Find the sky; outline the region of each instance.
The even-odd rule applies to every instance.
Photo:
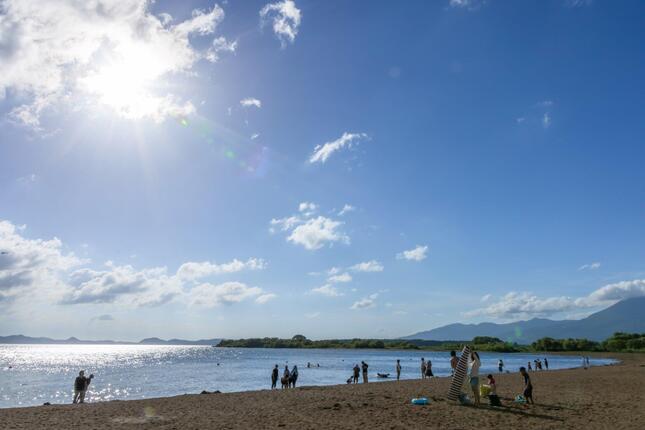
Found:
[[[455,322],[508,321],[538,317],[581,318],[625,298],[645,295],[645,204],[644,3],[639,1],[561,0],[530,1],[460,0],[369,2],[292,0],[231,1],[55,0],[0,0],[0,334],[133,340],[151,336],[197,339],[305,335],[310,338],[397,337]]]

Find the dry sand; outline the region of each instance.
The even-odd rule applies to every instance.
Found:
[[[535,406],[527,407],[514,404],[512,400],[522,389],[522,379],[518,373],[497,375],[498,388],[504,407],[500,408],[462,406],[446,400],[449,378],[322,387],[306,387],[288,390],[219,394],[190,395],[144,400],[118,401],[79,405],[60,405],[7,409],[0,409],[0,429],[146,429],[151,428],[174,429],[252,429],[275,428],[309,429],[320,428],[347,429],[361,428],[376,429],[601,429],[645,429],[645,354],[603,354],[623,360],[618,365],[571,370],[532,372]],[[432,402],[426,406],[410,405],[410,399],[420,395],[427,396]]]

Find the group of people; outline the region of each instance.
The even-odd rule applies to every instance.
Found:
[[[288,365],[285,365],[283,375],[280,379],[282,388],[295,388],[297,381],[299,375],[297,365],[294,365],[290,371]],[[271,376],[271,389],[276,389],[279,376],[279,367],[277,363],[272,371]]]
[[[535,370],[544,370],[542,369],[548,370],[548,360],[545,356],[544,361],[544,367],[543,367],[543,363],[539,358],[533,360]],[[531,365],[531,361],[529,361],[528,364],[528,370],[533,370],[532,366]]]

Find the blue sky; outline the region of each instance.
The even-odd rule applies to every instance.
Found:
[[[0,276],[0,333],[92,338],[291,336],[299,332],[311,337],[395,337],[453,322],[504,321],[536,317],[579,318],[624,298],[645,295],[645,169],[643,79],[645,75],[643,3],[635,1],[479,1],[391,2],[303,1],[154,2],[105,0],[83,9],[71,2],[6,1],[0,2]]]

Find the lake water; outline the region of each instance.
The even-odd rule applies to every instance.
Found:
[[[369,365],[370,381],[377,381],[376,372],[395,374],[394,366],[397,358],[402,361],[402,379],[418,378],[420,374],[420,358],[432,360],[434,376],[446,376],[450,374],[448,352],[380,350],[296,349],[258,349],[218,348],[199,346],[89,345],[0,345],[0,408],[41,405],[45,402],[56,403],[71,403],[73,382],[80,369],[95,375],[85,399],[93,402],[120,399],[139,399],[218,390],[225,392],[265,389],[270,387],[270,372],[275,364],[280,364],[280,375],[285,364],[298,366],[299,374],[298,385],[322,385],[343,384],[351,374],[353,365],[364,359]],[[501,358],[505,364],[505,370],[514,371],[536,358],[544,359],[545,355],[521,354],[481,353],[482,366],[479,373],[484,374],[497,371],[497,361]],[[581,357],[571,356],[547,355],[550,369],[572,368],[581,366]],[[592,358],[591,365],[611,364],[613,360]],[[321,367],[306,368],[307,361]]]

